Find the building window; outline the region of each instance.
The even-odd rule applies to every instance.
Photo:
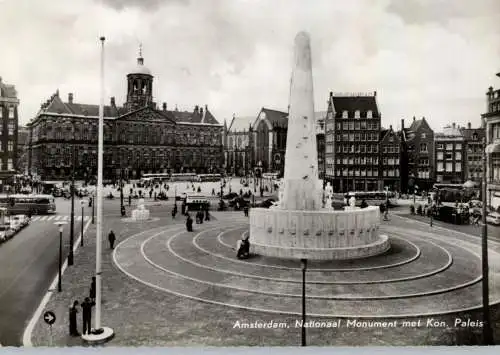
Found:
[[[345,109],[342,113],[342,118],[348,118],[348,111],[345,111]]]
[[[13,146],[14,146],[12,141],[8,141],[8,151],[11,152],[13,151]]]
[[[13,167],[13,161],[10,157],[7,162],[7,170],[14,170]]]
[[[355,112],[355,118],[359,119],[360,117],[360,112],[361,111],[357,110]]]
[[[339,130],[341,129],[341,124],[342,123],[338,122],[336,124],[336,129]]]
[[[15,107],[11,106],[10,105],[9,110],[8,118],[13,119],[14,117],[14,108]]]
[[[349,126],[348,128],[348,122],[343,122],[342,127],[343,125],[343,130],[348,130]]]
[[[361,128],[361,130],[366,130],[367,128],[367,126],[366,121],[362,121],[360,122]]]
[[[446,172],[452,172],[453,170],[453,163],[449,162],[447,162],[446,165]]]
[[[453,150],[453,145],[451,142],[450,144],[446,144],[446,150],[451,151],[449,150]]]
[[[461,152],[455,152],[455,160],[461,160],[462,158]]]
[[[426,143],[422,143],[421,145],[420,143],[420,152],[425,153],[427,152],[427,145]]]
[[[8,134],[10,135],[14,135],[15,127],[15,125],[13,121],[10,121],[8,125]]]
[[[462,144],[460,143],[456,143],[455,148],[457,150],[461,150],[462,148]]]
[[[3,106],[0,105],[0,119],[4,118],[3,117]]]
[[[368,110],[367,113],[367,118],[372,118],[373,116],[373,114],[371,110]]]
[[[496,182],[499,181],[500,181],[500,155],[498,154],[492,154],[491,160],[492,166],[490,177],[491,180]]]
[[[360,130],[360,122],[355,122],[355,130]]]
[[[437,152],[437,160],[443,160],[443,152]]]
[[[421,136],[422,139],[425,139],[426,137],[426,133],[422,133]]]
[[[463,171],[461,169],[461,163],[456,163],[455,166],[455,171],[457,172],[459,172]]]
[[[436,149],[443,149],[443,144],[442,143],[438,143],[437,145],[436,143]]]

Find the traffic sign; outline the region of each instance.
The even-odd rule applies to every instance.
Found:
[[[53,325],[56,319],[56,318],[55,314],[51,311],[46,311],[43,316],[44,321],[49,325]]]

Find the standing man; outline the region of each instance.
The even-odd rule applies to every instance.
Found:
[[[108,236],[109,243],[110,247],[110,249],[114,249],[114,245],[116,238],[114,232],[111,230]]]
[[[96,292],[96,279],[97,278],[93,277],[92,278],[90,289],[89,295],[92,302],[95,302]]]
[[[80,304],[79,303],[76,299],[73,304],[69,309],[69,330],[70,336],[78,336],[80,335],[77,328],[77,315],[78,311],[76,307]]]
[[[83,334],[90,334],[91,330],[91,322],[92,308],[95,304],[95,303],[91,301],[87,296],[84,301],[81,305],[82,309],[83,327]]]

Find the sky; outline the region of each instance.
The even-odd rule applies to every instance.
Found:
[[[0,75],[5,83],[14,84],[18,92],[20,123],[25,124],[36,115],[41,105],[58,89],[65,102],[70,91],[76,103],[99,104],[100,36],[105,36],[105,103],[112,95],[120,105],[125,101],[126,74],[135,67],[139,46],[142,42],[144,62],[154,75],[154,97],[159,106],[165,101],[169,109],[192,110],[195,105],[207,105],[218,121],[230,120],[232,116],[256,116],[262,107],[287,111],[294,38],[298,31],[308,31],[311,39],[316,112],[325,110],[329,92],[376,92],[383,125],[399,128],[402,117],[409,123],[413,116],[425,118],[437,132],[450,123],[480,125],[480,115],[486,111],[486,92],[489,87],[500,88],[500,79],[494,75],[500,71],[500,0],[184,0],[0,0]]]

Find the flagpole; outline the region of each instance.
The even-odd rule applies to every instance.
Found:
[[[100,100],[99,111],[98,134],[98,156],[97,185],[97,207],[96,240],[96,287],[95,310],[95,326],[91,335],[83,335],[82,338],[88,342],[93,343],[99,343],[104,342],[110,339],[115,335],[111,328],[101,326],[101,283],[102,244],[103,214],[103,133],[104,111],[104,47],[105,37],[100,37],[101,45],[100,81]]]
[[[100,81],[100,97],[98,135],[98,160],[97,183],[97,214],[96,237],[96,291],[95,328],[98,332],[101,328],[101,272],[102,222],[102,209],[103,169],[103,131],[104,109],[104,45],[105,37],[100,37],[101,45]]]

